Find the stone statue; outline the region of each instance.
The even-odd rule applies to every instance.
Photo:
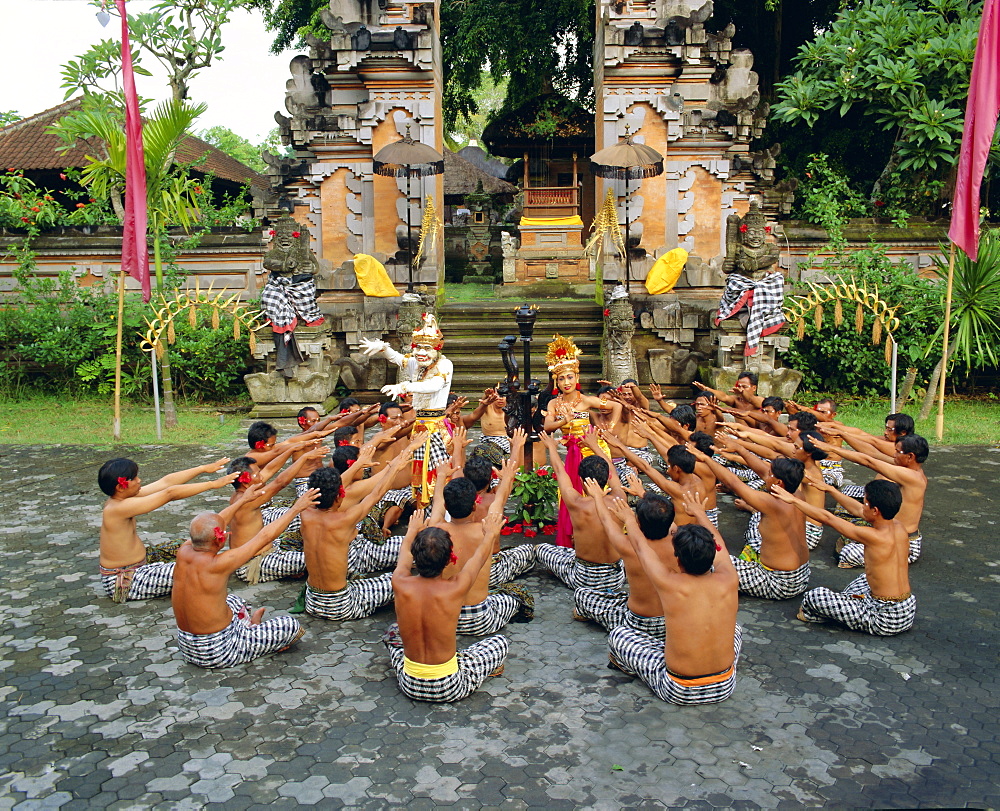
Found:
[[[453,363],[442,354],[443,336],[432,313],[425,313],[420,326],[412,332],[410,352],[403,354],[396,351],[383,341],[362,339],[360,345],[363,352],[370,357],[382,357],[400,368],[400,380],[397,384],[383,386],[381,392],[395,399],[403,395],[412,395],[412,404],[416,417],[414,432],[427,431],[427,442],[414,451],[414,470],[411,482],[415,498],[421,507],[428,505],[433,492],[434,482],[432,473],[439,464],[448,458],[445,448],[445,435],[444,414],[453,378]]]
[[[757,201],[751,201],[750,209],[744,217],[734,214],[727,217],[726,238],[727,253],[723,268],[724,273],[729,274],[735,273],[751,278],[758,279],[771,270],[778,261],[779,249],[776,244],[765,242],[771,228],[766,225],[765,218]]]
[[[606,313],[604,343],[604,378],[617,388],[626,379],[637,379],[636,361],[632,341],[635,330],[635,319],[631,302],[624,287],[619,285],[611,294]]]

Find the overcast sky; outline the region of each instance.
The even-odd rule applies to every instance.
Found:
[[[0,111],[16,110],[24,117],[61,104],[65,92],[60,86],[60,67],[102,39],[120,37],[120,23],[116,17],[103,29],[95,17],[95,9],[85,0],[0,0],[0,20],[6,33],[0,52]],[[223,43],[226,47],[221,60],[199,74],[191,83],[190,99],[208,104],[208,110],[196,123],[197,130],[223,124],[256,144],[274,127],[274,111],[284,111],[284,86],[290,74],[287,66],[296,52],[288,51],[277,57],[268,51],[272,36],[266,32],[259,12],[235,12],[232,21],[223,28]],[[170,98],[165,73],[153,57],[145,55],[142,65],[154,73],[154,77],[136,77],[139,95],[159,101]],[[127,4],[130,14],[150,9],[154,0],[130,0]]]

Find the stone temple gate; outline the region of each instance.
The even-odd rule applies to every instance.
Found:
[[[522,177],[506,178],[521,185],[522,212],[507,220],[489,248],[505,267],[495,296],[593,295],[599,260],[605,282],[623,279],[623,264],[607,251],[602,260],[582,256],[592,213],[600,208],[610,188],[616,199],[621,223],[625,214],[625,182],[594,177],[589,170],[589,155],[615,143],[626,131],[664,156],[664,174],[629,183],[631,279],[642,281],[657,258],[676,247],[690,254],[676,287],[666,295],[650,296],[639,283],[629,292],[638,327],[633,339],[641,378],[684,389],[700,368],[714,366],[723,379],[748,365],[763,373],[764,385],[788,339],[776,335],[764,338],[756,357],[744,362],[741,324],[729,321],[716,329],[711,318],[732,265],[732,222],[748,212],[753,198],[767,219],[790,209],[793,189],[774,184],[774,153],[751,153],[750,142],[762,132],[768,111],[759,96],[751,52],[732,49],[733,27],[713,34],[704,27],[712,12],[712,0],[598,0],[596,22],[594,131],[579,154],[560,156],[571,170],[549,176],[544,196],[562,203],[557,216],[547,217],[525,162]],[[408,248],[415,248],[418,227],[430,197],[443,210],[445,181],[441,176],[413,177],[411,195],[406,179],[373,175],[372,158],[381,148],[407,134],[441,152],[442,140],[439,4],[372,0],[331,0],[321,16],[330,41],[309,37],[309,53],[291,59],[284,113],[275,114],[291,158],[268,157],[271,190],[264,209],[271,219],[290,214],[300,225],[317,260],[315,279],[325,323],[303,339],[328,358],[330,392],[339,377],[351,389],[374,389],[383,384],[388,371],[358,354],[360,338],[404,336],[420,312],[444,300],[444,239],[425,251],[415,276],[424,298],[374,298],[361,293],[354,270],[354,255],[367,254],[382,262],[401,295],[408,278]],[[258,401],[275,404],[296,400],[286,387]],[[413,231],[407,235],[407,206]],[[447,331],[447,312],[438,312]]]

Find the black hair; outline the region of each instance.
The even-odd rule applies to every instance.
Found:
[[[817,417],[813,414],[809,412],[803,412],[801,411],[789,416],[788,422],[796,422],[797,427],[800,432],[807,431],[814,431],[818,423]]]
[[[681,469],[684,473],[689,474],[694,473],[696,462],[696,458],[688,449],[681,445],[673,445],[668,450],[667,459],[668,465],[675,465]]]
[[[820,461],[828,458],[828,453],[820,449],[813,444],[816,441],[825,441],[824,438],[818,431],[811,430],[809,431],[800,431],[800,436],[803,448],[811,457],[815,461]]]
[[[393,408],[400,409],[398,410],[402,411],[401,405],[397,401],[391,400],[389,401],[383,402],[380,406],[378,414],[383,415],[387,415],[388,411]]]
[[[898,439],[897,442],[902,453],[907,454],[911,453],[914,454],[916,462],[921,464],[928,458],[929,452],[929,446],[927,440],[922,436],[916,434],[910,433]]]
[[[638,386],[638,382],[632,378],[625,378],[621,383],[622,388],[627,385],[634,385]]]
[[[690,435],[689,440],[694,443],[696,449],[709,456],[713,455],[714,451],[714,441],[713,437],[702,431],[696,431]]]
[[[617,391],[616,387],[609,385],[601,385],[597,391],[597,396],[610,392]]]
[[[838,410],[838,403],[831,398],[822,398],[815,403],[817,407],[823,403],[827,403],[830,405],[831,413],[836,413]]]
[[[429,578],[438,577],[449,562],[452,552],[452,543],[450,535],[446,530],[436,527],[427,527],[418,532],[411,545],[411,553],[419,576]]]
[[[319,490],[319,500],[315,503],[318,509],[326,510],[332,506],[339,496],[342,485],[341,475],[334,467],[321,467],[311,473],[308,479],[308,488]]]
[[[768,407],[773,407],[776,411],[780,412],[784,410],[784,401],[781,397],[775,396],[764,397],[761,408]]]
[[[604,487],[607,485],[610,469],[608,464],[604,458],[596,455],[592,455],[583,459],[580,464],[578,469],[578,473],[581,480],[592,479],[596,481],[599,486]]]
[[[710,392],[700,391],[694,397],[692,403],[700,399],[704,399],[710,401],[713,396]]]
[[[710,570],[713,565],[716,554],[716,541],[711,531],[699,524],[686,524],[677,528],[673,538],[674,551],[683,570],[687,573],[693,575],[700,575]]]
[[[470,458],[463,467],[463,476],[473,483],[476,488],[477,492],[483,491],[492,482],[494,466],[483,456],[478,455]]]
[[[267,422],[259,421],[252,424],[248,430],[247,439],[248,447],[255,450],[257,442],[262,441],[267,441],[270,437],[278,435],[276,429]]]
[[[318,415],[318,411],[315,407],[308,406],[301,408],[297,414],[297,418],[305,417],[308,412],[314,412]]]
[[[671,500],[661,494],[648,491],[636,502],[635,512],[638,524],[644,536],[651,540],[660,540],[668,535],[675,516],[675,509]]]
[[[132,460],[125,458],[115,458],[104,463],[98,472],[98,484],[101,491],[110,497],[115,494],[118,484],[118,478],[121,477],[131,481],[138,475],[138,465]]]
[[[358,433],[358,429],[352,425],[336,428],[332,435],[335,445],[339,447],[340,442],[349,440]]]
[[[773,476],[781,481],[786,492],[792,493],[796,492],[802,481],[804,474],[804,464],[801,460],[780,456],[772,460],[771,467],[771,472]]]
[[[225,469],[226,474],[249,472],[251,471],[251,466],[256,464],[255,460],[246,456],[235,458],[230,460]],[[240,486],[238,479],[231,482],[234,489],[238,490]]]
[[[462,519],[468,517],[474,510],[476,505],[477,491],[475,484],[469,479],[464,477],[460,477],[451,480],[444,487],[443,493],[446,509],[453,518]]]
[[[331,455],[333,467],[341,474],[347,471],[350,466],[349,461],[356,461],[359,455],[359,449],[352,445],[347,445],[335,448]]]
[[[738,375],[737,380],[738,381],[741,379],[748,379],[752,386],[757,386],[759,380],[758,375],[752,372],[748,371],[744,371]]]
[[[361,405],[360,401],[356,398],[352,396],[348,396],[341,400],[338,405],[338,411],[343,411],[348,410],[352,407]]]
[[[893,421],[895,433],[897,437],[913,434],[915,427],[914,422],[912,417],[904,413],[891,413],[886,418],[886,422]]]
[[[882,479],[873,479],[865,485],[865,495],[870,506],[878,510],[883,518],[890,520],[896,516],[902,504],[902,491],[898,483]]]
[[[447,405],[451,405],[458,399],[458,395],[454,393],[449,393],[447,397]]]
[[[669,416],[677,421],[685,428],[693,431],[697,425],[697,415],[692,406],[684,404],[677,406],[674,410],[670,412]]]

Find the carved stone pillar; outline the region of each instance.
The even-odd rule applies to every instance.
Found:
[[[615,386],[619,386],[626,379],[638,379],[635,355],[632,341],[635,330],[635,318],[631,301],[624,287],[618,286],[611,295],[604,320],[603,377]]]

